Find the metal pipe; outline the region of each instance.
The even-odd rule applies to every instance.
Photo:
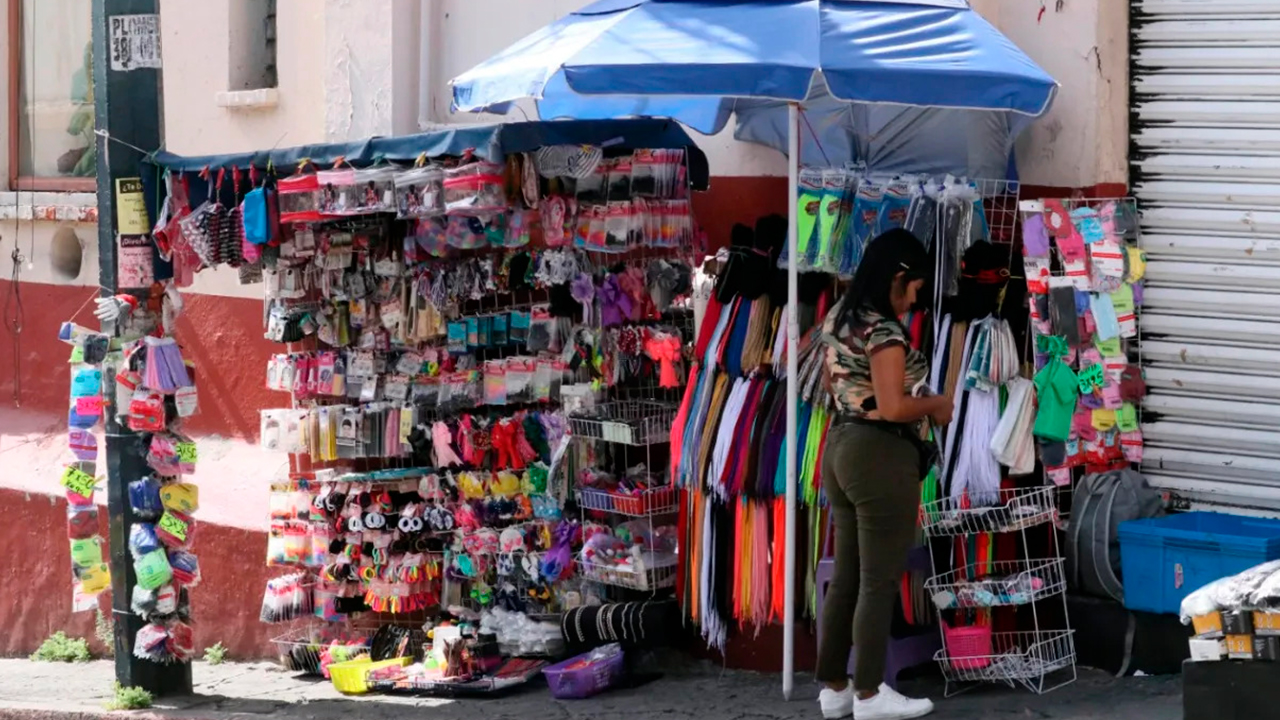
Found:
[[[797,249],[798,221],[795,199],[798,193],[799,155],[799,103],[790,103],[788,107],[788,177],[789,181],[787,254],[788,260],[787,278],[788,282],[786,360],[786,490],[784,615],[783,662],[783,692],[786,699],[791,700],[794,686],[795,582],[796,548],[797,462],[798,346],[799,342]]]

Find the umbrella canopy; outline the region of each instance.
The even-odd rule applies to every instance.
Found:
[[[835,163],[858,158],[876,169],[961,172],[1003,177],[1014,138],[1052,103],[1057,83],[963,0],[600,0],[547,26],[452,81],[456,110],[505,112],[513,101],[534,99],[543,118],[593,119],[644,116],[673,118],[702,133],[716,134],[737,114],[736,136],[786,151],[787,102],[803,102],[809,127],[801,150],[805,161]]]

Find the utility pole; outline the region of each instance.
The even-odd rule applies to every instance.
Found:
[[[121,287],[118,266],[121,230],[136,233],[136,205],[129,227],[121,228],[122,203],[117,203],[117,181],[140,177],[143,151],[160,147],[162,107],[158,0],[92,0],[92,40],[97,169],[99,271],[103,297],[132,291],[145,300],[148,288]],[[190,664],[162,665],[133,656],[134,638],[144,622],[130,610],[132,593],[136,583],[128,542],[134,520],[127,485],[150,472],[135,433],[119,423],[113,392],[107,393],[111,405],[104,417],[116,678],[120,685],[143,688],[158,696],[190,694],[192,686]]]

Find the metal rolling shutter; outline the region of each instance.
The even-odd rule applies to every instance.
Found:
[[[1147,443],[1144,470],[1156,486],[1169,490],[1192,506],[1280,515],[1280,0],[1132,0],[1131,182],[1143,213],[1143,242],[1150,256],[1140,347],[1151,393],[1144,407],[1143,429]]]

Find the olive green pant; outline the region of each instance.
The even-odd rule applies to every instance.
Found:
[[[823,601],[816,678],[823,683],[842,683],[845,679],[851,648],[857,646],[854,688],[859,691],[875,691],[883,681],[887,648],[895,599],[915,535],[919,500],[918,451],[907,439],[873,426],[846,423],[833,426],[828,433],[822,463],[822,478],[834,525],[835,571]]]

